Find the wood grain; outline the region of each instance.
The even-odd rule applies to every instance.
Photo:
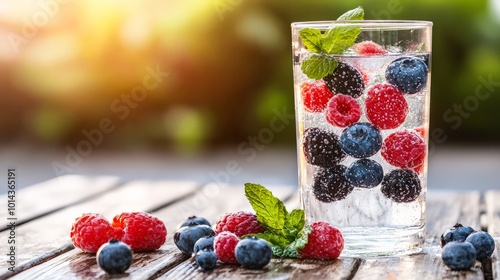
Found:
[[[58,252],[60,248],[66,246],[71,243],[69,237],[69,232],[74,219],[84,213],[93,212],[102,214],[109,219],[112,219],[114,215],[127,211],[143,211],[173,202],[193,194],[197,188],[197,183],[191,182],[164,182],[142,181],[134,181],[96,198],[64,209],[47,216],[37,219],[18,227],[17,231],[16,242],[18,246],[17,259],[18,257],[18,265],[35,260],[40,256],[52,252]],[[4,266],[7,255],[3,254],[0,257],[0,263]],[[8,232],[1,232],[0,239],[6,240]],[[27,265],[22,267],[31,267]]]
[[[496,249],[493,253],[491,260],[486,262],[484,265],[487,266],[489,263],[491,266],[491,272],[486,274],[489,279],[500,279],[500,191],[489,191],[484,194],[486,217],[486,227],[487,231],[495,240],[496,245]]]
[[[16,224],[19,225],[25,222],[61,209],[69,205],[84,201],[94,196],[99,195],[115,187],[118,183],[118,177],[87,177],[76,175],[67,175],[59,177],[16,191],[16,215],[17,219]],[[0,209],[6,209],[0,212],[0,220],[5,221],[8,215],[7,208],[7,194],[0,196]],[[0,231],[4,230],[8,227],[4,224],[0,224]]]

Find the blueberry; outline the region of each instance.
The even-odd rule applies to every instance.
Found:
[[[203,249],[205,250],[198,251],[195,256],[196,262],[199,267],[203,270],[210,270],[215,268],[216,266],[217,261],[217,257],[214,251],[213,250]]]
[[[210,222],[206,219],[202,217],[192,216],[191,216],[177,226],[177,230],[181,228],[182,227],[196,224],[201,225],[206,225],[211,226]]]
[[[485,260],[491,256],[495,248],[495,244],[494,240],[491,235],[486,232],[482,231],[478,231],[472,233],[467,237],[465,241],[472,244],[476,250],[476,259],[480,261]]]
[[[313,188],[313,192],[316,198],[320,201],[327,203],[344,199],[344,198],[354,190],[354,186],[348,182],[345,176],[346,171],[346,167],[342,165],[338,165],[331,168],[321,168],[315,172],[314,177]]]
[[[461,242],[465,241],[468,236],[473,232],[474,232],[474,229],[468,226],[464,226],[461,224],[457,223],[451,228],[446,230],[441,236],[440,243],[442,248],[444,246],[449,242],[454,241],[459,241]]]
[[[193,249],[193,253],[195,254],[199,251],[207,249],[208,250],[214,250],[214,236],[203,236],[205,237],[201,237],[198,241],[195,242]]]
[[[372,188],[378,185],[382,182],[383,176],[383,170],[381,165],[377,162],[373,160],[369,159],[361,159],[354,162],[347,168],[345,176],[349,183],[355,187],[368,188]]]
[[[101,246],[97,252],[96,257],[97,262],[100,267],[105,271],[110,274],[119,274],[123,273],[131,266],[133,257],[131,248],[126,244],[117,240],[113,239]]]
[[[346,156],[340,147],[340,144],[338,140],[338,136],[333,133],[314,127],[305,130],[303,138],[303,152],[304,152],[306,161],[310,164],[325,167],[331,167],[337,165]]]
[[[174,235],[174,243],[183,253],[191,256],[194,248],[194,244],[201,238],[207,236],[215,236],[215,233],[211,227],[206,225],[199,225],[195,224],[190,226],[185,226],[176,231]]]
[[[396,169],[385,175],[382,184],[381,190],[384,195],[389,198],[396,202],[411,202],[417,199],[420,194],[421,190],[421,186],[420,181],[417,174],[413,171],[408,169]]]
[[[272,251],[271,247],[268,242],[262,239],[255,237],[251,237],[239,241],[235,249],[235,253],[237,261],[245,268],[262,268],[270,262],[272,255]]]
[[[397,87],[400,92],[407,94],[412,94],[416,93],[420,91],[426,86],[428,77],[428,67],[422,59],[415,57],[401,57],[391,62],[387,68],[385,74],[386,80],[391,84]]]
[[[361,96],[365,87],[363,77],[360,72],[353,67],[347,64],[340,62],[335,69],[333,73],[326,76],[323,79],[328,88],[335,94],[343,94],[352,96],[354,98]]]
[[[446,266],[453,270],[467,270],[471,268],[475,264],[476,256],[476,251],[473,245],[467,242],[452,241],[447,244],[443,247],[442,254],[442,259]]]
[[[371,124],[366,122],[360,122],[346,128],[342,133],[340,139],[340,145],[342,150],[346,153],[356,158],[364,158],[369,157],[373,155],[379,151],[382,145],[382,137],[378,128]]]

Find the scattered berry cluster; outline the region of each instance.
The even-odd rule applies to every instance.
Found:
[[[246,268],[257,269],[266,266],[270,261],[273,255],[272,247],[267,241],[255,236],[263,233],[264,229],[257,220],[256,214],[241,211],[227,214],[219,219],[214,226],[215,231],[210,227],[208,221],[202,218],[191,217],[179,226],[174,236],[174,242],[181,252],[187,255],[194,255],[197,264],[203,270],[211,270],[217,266],[217,262],[233,264],[239,264]],[[315,222],[310,225],[311,229],[307,242],[303,248],[299,250],[299,257],[304,258],[333,259],[339,256],[344,246],[344,240],[339,230],[325,222]],[[193,223],[193,218],[200,219]]]
[[[403,57],[394,60],[387,67],[385,73],[386,83],[378,83],[365,90],[366,78],[353,66],[340,62],[333,73],[318,81],[311,82],[307,81],[301,84],[303,105],[306,111],[324,114],[326,121],[333,126],[343,128],[341,135],[316,127],[310,127],[305,129],[302,141],[302,147],[307,163],[319,167],[314,175],[313,192],[318,200],[325,202],[331,202],[343,199],[355,188],[373,188],[381,184],[381,190],[384,195],[396,202],[412,202],[420,195],[421,185],[418,175],[422,170],[426,154],[426,147],[422,128],[399,130],[390,134],[383,139],[381,130],[395,129],[401,126],[406,119],[409,109],[405,96],[415,94],[422,91],[427,83],[428,67],[420,57]],[[353,49],[359,54],[367,56],[387,53],[382,47],[370,41],[354,44]],[[385,161],[396,168],[385,175],[381,163],[368,158],[379,152]],[[363,111],[358,99],[366,92],[364,102],[366,119],[370,122],[360,122]],[[348,167],[340,164],[347,157],[358,159]]]
[[[476,260],[483,261],[490,258],[495,248],[495,242],[491,235],[483,231],[476,231],[470,227],[457,224],[451,228],[446,230],[441,236],[442,258],[444,264],[453,270],[467,270],[474,266]]]
[[[96,258],[99,265],[102,269],[111,274],[122,273],[129,268],[132,262],[132,251],[136,252],[156,250],[162,246],[166,240],[167,230],[163,222],[157,218],[145,212],[124,212],[114,217],[111,224],[102,214],[92,213],[86,213],[75,219],[71,229],[70,236],[73,245],[85,252],[92,253],[97,253]]]

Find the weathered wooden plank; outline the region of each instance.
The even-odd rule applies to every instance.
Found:
[[[486,272],[488,279],[500,279],[500,202],[500,191],[489,191],[484,194],[486,217],[486,228],[488,232],[492,235],[495,240],[496,245],[496,249],[492,256],[492,261],[488,261],[484,263],[485,267],[491,264],[491,271]]]
[[[17,218],[16,223],[19,225],[25,222],[48,213],[58,210],[70,205],[80,202],[107,191],[114,187],[118,184],[118,177],[105,176],[99,177],[87,177],[76,175],[68,175],[59,177],[16,191],[16,196],[15,215]],[[0,209],[6,209],[0,212],[0,220],[6,220],[9,213],[7,211],[7,194],[0,196]],[[0,231],[4,231],[7,227],[6,223],[0,226]]]
[[[173,243],[172,238],[177,224],[181,222],[189,216],[194,214],[205,217],[211,221],[215,221],[221,214],[227,211],[250,210],[250,204],[245,205],[246,198],[244,197],[242,188],[230,187],[222,187],[216,196],[208,191],[214,188],[199,188],[197,193],[164,208],[160,209],[153,214],[165,222],[168,231],[167,242],[160,250],[153,252],[141,253],[135,254],[134,261],[132,266],[123,277],[129,279],[147,279],[170,269],[174,266],[188,259],[188,257],[180,253]],[[95,255],[81,253],[77,250],[73,250],[47,262],[16,275],[13,279],[27,279],[24,277],[40,279],[50,278],[54,275],[63,275],[63,279],[79,279],[83,278],[98,279],[106,276],[97,266],[95,259]],[[276,195],[282,198],[290,196],[293,191],[289,188],[275,188],[274,190]],[[155,193],[159,195],[176,191],[171,188],[163,188],[163,190]],[[210,203],[206,204],[200,202],[207,193],[212,198]],[[199,212],[187,212],[192,210],[196,210]],[[74,270],[76,266],[79,270]]]
[[[410,256],[370,259],[363,260],[355,274],[353,279],[439,279],[447,278],[460,279],[485,279],[478,262],[474,268],[469,271],[451,271],[442,263],[441,256],[441,249],[439,245],[439,239],[442,232],[453,225],[458,222],[469,225],[476,228],[479,227],[480,207],[480,194],[477,192],[459,193],[451,192],[430,192],[427,197],[427,225],[426,246],[424,252]]]
[[[197,184],[193,182],[174,182],[134,181],[86,202],[69,207],[63,210],[25,224],[17,228],[16,242],[17,246],[17,256],[18,266],[26,262],[25,268],[30,267],[29,263],[36,259],[40,256],[52,251],[56,251],[60,248],[70,243],[69,234],[71,225],[75,218],[86,212],[95,212],[100,213],[110,219],[115,215],[125,211],[146,211],[150,209],[158,208],[162,205],[177,201],[182,198],[193,194],[197,188]],[[7,240],[8,231],[0,233],[0,239]],[[5,264],[7,256],[3,253],[0,257],[0,263]]]

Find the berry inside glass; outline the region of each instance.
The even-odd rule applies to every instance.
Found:
[[[430,86],[431,36],[432,23],[423,21],[391,21],[349,20],[353,12],[336,21],[292,23],[292,36],[293,64],[299,174],[301,201],[308,222],[325,221],[340,229],[345,239],[345,246],[342,256],[359,257],[404,255],[420,252],[423,246],[425,229],[425,205],[427,185],[427,162]]]

